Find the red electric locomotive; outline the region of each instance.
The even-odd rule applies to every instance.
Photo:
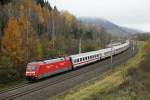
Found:
[[[63,57],[59,58],[53,59],[42,61],[36,62],[32,62],[27,65],[26,74],[26,79],[30,81],[38,80],[39,79],[50,76],[57,73],[63,72],[69,70],[73,69],[72,68],[72,63],[70,58],[68,57]]]

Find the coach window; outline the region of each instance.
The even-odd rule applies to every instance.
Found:
[[[77,63],[77,59],[76,60],[75,58],[74,63]]]
[[[80,61],[82,61],[82,58],[80,58]]]
[[[77,62],[79,62],[79,59],[77,59]]]
[[[74,63],[76,63],[76,59],[75,58]]]
[[[87,61],[87,56],[86,59]]]

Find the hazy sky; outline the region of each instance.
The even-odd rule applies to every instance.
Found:
[[[49,1],[52,6],[56,5],[59,10],[66,10],[78,17],[92,17],[103,18],[111,21],[119,25],[134,28],[139,29],[150,32],[150,0],[49,0]]]

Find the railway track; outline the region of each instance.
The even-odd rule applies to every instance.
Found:
[[[4,100],[11,100],[24,95],[31,93],[35,91],[37,91],[47,87],[58,83],[72,78],[75,77],[79,76],[84,73],[77,73],[69,77],[56,81],[55,82],[43,85],[42,85],[39,87],[32,88],[31,90],[25,91],[21,93],[12,95],[8,97],[3,99]],[[84,74],[94,71],[95,70],[90,70],[89,72],[85,72]]]
[[[0,92],[0,94],[5,93],[9,91],[10,91],[23,87],[30,85],[28,82],[27,82],[20,84],[13,87],[8,88],[6,89],[2,89]]]
[[[17,93],[13,93],[13,92],[8,95],[3,95],[3,96],[1,95],[6,93],[6,91],[0,94],[0,100],[10,100],[26,95],[32,93],[36,91],[36,92],[48,87],[64,81],[67,80],[71,79],[75,77],[78,77],[83,74],[87,74],[92,72],[96,72],[98,70],[94,68],[93,69],[86,71],[88,70],[83,70],[82,72],[78,71],[77,72],[77,73],[70,75],[69,75],[65,77],[56,79],[55,81],[49,82],[49,80],[43,81],[44,82],[40,82],[39,81],[39,85],[35,86],[33,85],[35,84],[30,84],[34,86],[33,87],[31,85],[32,88],[24,90],[25,91],[21,91]],[[10,91],[8,89],[7,92],[8,92],[15,90],[15,88],[12,90],[10,88]],[[17,88],[16,86],[16,90],[21,87],[22,86],[18,86]],[[115,63],[115,64],[119,63],[119,61]],[[74,72],[77,70],[73,70]],[[23,87],[27,87],[29,86],[25,86]],[[38,84],[38,83],[34,83],[37,84]],[[132,56],[131,54],[130,56]]]

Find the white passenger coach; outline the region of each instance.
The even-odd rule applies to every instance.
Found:
[[[115,46],[113,46],[110,48],[111,47],[103,49],[97,51],[93,51],[79,54],[73,55],[70,56],[71,59],[73,64],[73,68],[74,68],[85,65],[91,63],[98,61],[102,59],[104,59],[110,57],[112,55],[116,55],[128,49],[130,44],[129,41],[128,39],[125,43]]]

